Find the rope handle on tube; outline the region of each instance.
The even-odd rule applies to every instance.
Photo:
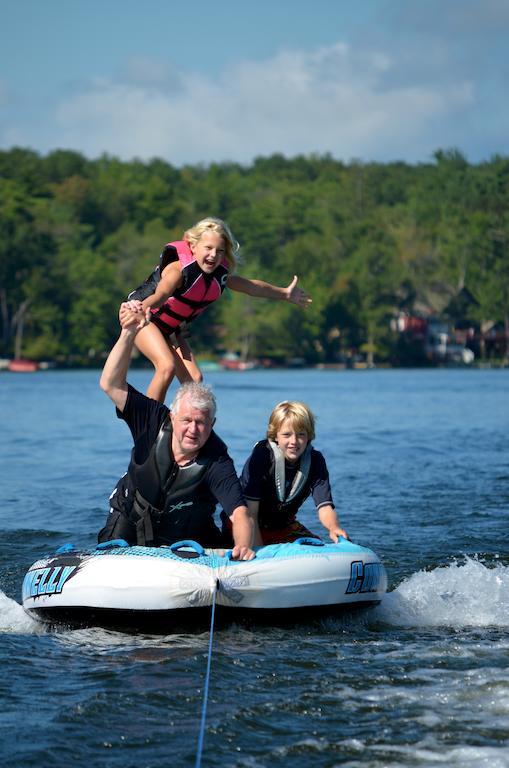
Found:
[[[185,548],[193,550],[193,554],[190,556],[203,556],[206,554],[204,548],[197,542],[193,540],[181,540],[174,543],[170,545],[169,549],[174,553],[185,557],[187,555],[183,552],[178,551]]]
[[[295,544],[311,546],[324,546],[325,544],[321,539],[313,537],[303,537],[296,539],[293,543]]]

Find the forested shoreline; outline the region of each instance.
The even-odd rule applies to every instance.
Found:
[[[370,364],[415,365],[428,363],[421,337],[409,320],[437,320],[463,334],[479,359],[507,360],[509,325],[509,157],[498,157],[474,166],[457,150],[438,150],[430,161],[424,164],[343,162],[324,156],[258,158],[249,166],[227,163],[177,168],[162,160],[124,162],[108,155],[92,161],[76,152],[60,150],[44,156],[24,148],[0,152],[0,357],[26,357],[69,365],[99,365],[118,334],[117,306],[155,267],[163,244],[181,238],[185,229],[208,214],[226,219],[241,246],[238,274],[286,286],[295,274],[314,300],[310,309],[303,312],[286,303],[252,299],[231,291],[192,325],[192,347],[200,355],[213,359],[227,352],[281,363],[295,358],[312,365],[364,360]]]

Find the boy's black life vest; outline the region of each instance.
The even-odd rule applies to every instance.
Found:
[[[260,500],[258,518],[260,528],[271,529],[277,529],[285,527],[294,521],[298,510],[310,492],[311,445],[309,442],[300,459],[299,467],[293,481],[291,488],[286,489],[286,473],[284,456],[277,443],[267,439],[266,443],[270,456],[270,467],[263,486],[264,488],[263,496]]]

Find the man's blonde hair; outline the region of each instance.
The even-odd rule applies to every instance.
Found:
[[[212,232],[221,236],[224,242],[225,256],[231,272],[235,269],[236,263],[235,255],[239,249],[239,244],[235,239],[228,225],[221,219],[214,217],[207,217],[198,222],[184,233],[184,240],[194,245],[197,243],[205,232]]]
[[[275,406],[270,417],[267,433],[267,437],[271,440],[275,440],[278,432],[282,424],[286,419],[290,419],[290,422],[293,428],[300,431],[305,431],[310,441],[315,438],[315,418],[312,412],[306,404],[298,401],[283,401]]]

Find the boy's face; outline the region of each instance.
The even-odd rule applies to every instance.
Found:
[[[297,462],[304,451],[308,443],[308,436],[306,431],[301,429],[294,424],[292,420],[288,417],[282,423],[276,435],[276,441],[286,460],[291,463]]]

